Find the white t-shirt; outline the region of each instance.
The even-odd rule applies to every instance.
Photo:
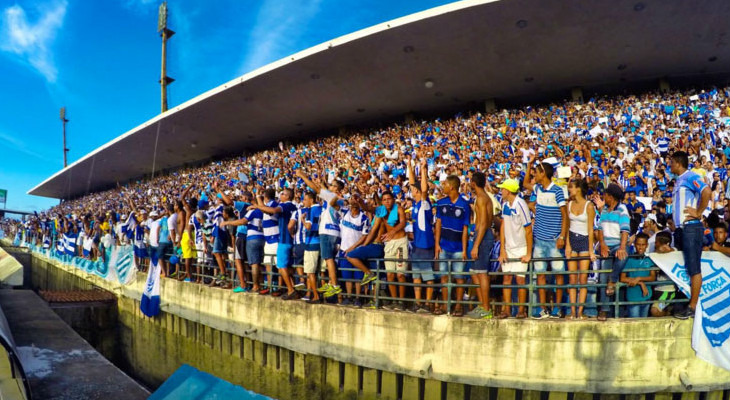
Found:
[[[336,237],[340,237],[340,222],[342,214],[346,213],[350,211],[340,206],[340,210],[337,210],[329,204],[336,195],[332,192],[326,189],[321,189],[319,194],[320,198],[324,200],[324,202],[319,224],[319,234],[322,235],[324,234]]]
[[[505,225],[504,229],[505,243],[502,244],[505,249],[516,249],[526,247],[525,228],[532,223],[528,206],[522,198],[516,197],[511,204],[505,201],[502,205],[502,218]]]
[[[179,242],[180,238],[178,236],[177,227],[178,219],[178,215],[177,213],[173,213],[168,219],[167,223],[168,225],[168,229],[172,238],[174,242]]]
[[[361,212],[355,217],[349,211],[342,219],[340,223],[341,237],[341,242],[340,247],[342,250],[346,250],[359,241],[361,238],[369,233],[369,222],[365,213]]]
[[[527,164],[529,160],[530,156],[536,154],[535,150],[533,149],[525,149],[523,148],[519,150],[522,154],[522,162],[523,164]]]
[[[148,223],[149,230],[149,242],[150,246],[155,247],[159,247],[159,235],[161,226],[161,220],[153,220]]]

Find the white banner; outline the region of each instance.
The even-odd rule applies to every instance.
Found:
[[[698,357],[712,364],[730,371],[730,314],[730,258],[718,252],[703,252],[701,260],[701,270],[703,281],[698,304],[696,309],[692,334],[692,346]],[[672,279],[688,298],[690,294],[690,280],[685,268],[682,252],[676,251],[671,253],[661,254],[649,254],[654,263]]]

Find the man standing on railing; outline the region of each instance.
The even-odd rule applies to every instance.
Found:
[[[531,168],[527,167],[524,182],[525,188],[532,190],[536,193],[535,209],[533,258],[557,258],[561,259],[551,261],[551,268],[553,272],[561,272],[565,270],[565,263],[562,259],[563,255],[560,250],[565,247],[565,241],[568,231],[569,218],[563,189],[552,181],[554,168],[549,162],[542,162],[536,166],[535,182],[531,182]],[[550,313],[547,306],[543,305],[538,319],[551,317],[560,318],[564,315],[560,308],[556,305]],[[555,275],[555,282],[559,287],[556,291],[555,303],[561,303],[562,301],[564,279],[564,275]],[[547,262],[540,261],[533,264],[535,272],[539,273],[547,271]],[[547,294],[545,289],[540,288],[538,292],[540,303],[547,304]],[[538,286],[543,287],[547,283],[545,274],[538,274],[537,279]],[[534,161],[534,157],[530,158],[530,167]]]
[[[621,272],[624,268],[627,257],[627,245],[630,228],[630,217],[625,205],[621,203],[624,193],[620,186],[612,183],[607,187],[603,201],[597,201],[597,208],[601,210],[599,221],[595,228],[598,236],[601,257],[605,258],[610,256],[615,258],[602,260],[602,269],[612,269],[610,275],[602,272],[599,276],[601,284],[607,284],[606,291],[600,291],[600,302],[606,303],[609,296],[613,296],[615,291],[615,283],[619,281]],[[610,308],[608,304],[602,304],[599,310],[598,321],[605,321]]]
[[[487,273],[489,268],[490,262],[489,258],[494,244],[494,237],[492,232],[493,206],[490,198],[485,190],[486,180],[486,176],[481,172],[476,172],[472,174],[471,185],[472,192],[476,194],[475,209],[476,216],[475,221],[475,238],[470,258],[474,260],[472,268],[474,272],[472,279],[475,284],[479,285],[476,291],[481,304],[469,313],[468,316],[476,319],[480,318],[489,319],[493,318],[493,313],[491,309],[489,296],[490,284],[490,278]]]
[[[677,176],[673,192],[673,202],[675,206],[673,212],[673,220],[675,228],[674,235],[674,243],[676,248],[682,251],[687,272],[690,277],[691,289],[690,301],[685,309],[675,313],[675,318],[686,319],[694,316],[702,284],[701,265],[702,242],[704,229],[701,219],[711,197],[711,190],[698,174],[688,170],[688,153],[681,151],[672,153],[670,168],[671,172]]]
[[[454,175],[450,175],[442,183],[442,191],[446,196],[438,201],[436,205],[437,216],[434,230],[435,234],[435,257],[440,260],[439,269],[442,284],[448,284],[450,276],[449,272],[453,273],[457,284],[456,293],[456,299],[462,302],[464,291],[465,280],[462,274],[468,254],[468,228],[470,221],[470,207],[468,203],[459,193],[460,179]],[[454,309],[453,316],[463,316],[464,311],[460,303]],[[443,307],[436,307],[434,314],[439,315],[449,311],[444,303]],[[445,286],[442,290],[442,300],[448,301],[449,292]]]

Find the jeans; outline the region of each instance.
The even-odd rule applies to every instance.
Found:
[[[691,223],[686,224],[682,227],[675,230],[674,234],[675,244],[675,248],[682,251],[685,263],[685,267],[689,276],[692,276],[701,273],[701,264],[702,242],[704,234],[704,228],[702,223]]]
[[[549,241],[549,240],[534,239],[532,258],[560,258],[564,257],[562,250],[558,249],[556,240]],[[565,262],[561,260],[550,261],[552,271],[565,271]],[[535,261],[533,264],[535,272],[543,272],[547,270],[548,261]]]
[[[610,274],[604,273],[599,274],[600,282],[602,284],[606,284],[609,282],[618,282],[620,279],[620,275],[626,263],[627,259],[621,260],[616,257],[616,252],[620,249],[620,245],[616,245],[609,248],[609,257],[614,257],[602,261],[601,269],[611,269],[612,271]],[[609,299],[604,289],[599,289],[600,298],[600,302],[607,302]],[[610,311],[611,307],[610,305],[600,305],[600,311]]]
[[[644,304],[642,305],[632,305],[628,306],[628,317],[631,318],[644,318],[648,316],[648,315],[650,304]]]

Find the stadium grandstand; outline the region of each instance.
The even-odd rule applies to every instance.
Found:
[[[30,190],[30,194],[64,199],[60,205],[22,222],[4,221],[3,230],[35,248],[58,256],[104,260],[115,245],[132,247],[138,268],[161,268],[163,276],[231,289],[305,300],[482,318],[572,318],[668,315],[689,318],[698,300],[692,293],[687,300],[643,254],[679,250],[689,255],[699,249],[726,252],[728,180],[727,166],[730,149],[730,50],[726,40],[730,3],[723,1],[690,2],[632,1],[607,2],[461,1],[388,22],[310,48],[226,83],[140,125],[80,159]],[[699,227],[701,246],[685,239]],[[526,293],[526,274],[535,286]]]

